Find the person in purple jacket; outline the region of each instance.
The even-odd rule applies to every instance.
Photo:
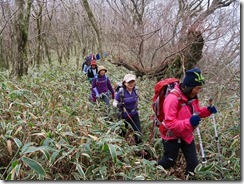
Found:
[[[138,107],[138,98],[136,82],[136,76],[132,74],[126,74],[123,79],[122,86],[116,95],[114,100],[113,102],[113,106],[120,109],[121,113],[121,117],[120,118],[124,119],[126,129],[128,129],[128,124],[130,124],[135,132],[134,137],[135,142],[137,145],[141,143],[142,142],[141,137],[142,136],[138,136],[138,133],[141,134],[141,123],[139,118]],[[121,135],[124,136],[126,132],[123,129]]]
[[[95,102],[99,98],[102,100],[108,105],[110,104],[109,97],[110,96],[112,96],[112,99],[114,99],[114,90],[108,77],[105,73],[107,72],[107,70],[104,66],[100,65],[102,66],[98,66],[98,74],[93,78],[92,83],[92,89],[91,87],[92,93],[91,91],[92,101]]]

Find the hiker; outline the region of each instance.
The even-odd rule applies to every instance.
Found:
[[[173,90],[174,92],[171,91],[166,97],[164,101],[163,110],[165,115],[163,123],[165,127],[165,131],[160,131],[163,143],[164,149],[163,157],[158,161],[158,165],[160,165],[167,169],[173,166],[176,162],[179,153],[179,149],[181,149],[186,161],[186,169],[185,174],[187,175],[193,173],[195,168],[198,164],[198,160],[194,138],[194,131],[200,123],[201,119],[209,116],[213,113],[217,113],[217,109],[213,106],[200,107],[199,104],[198,94],[203,89],[204,79],[201,73],[201,70],[197,68],[193,68],[185,72],[185,77],[182,83],[176,84]],[[174,94],[178,92],[178,95]]]
[[[110,105],[109,96],[112,96],[112,99],[114,99],[114,90],[108,77],[105,73],[107,72],[107,70],[104,66],[100,65],[99,67],[98,65],[98,75],[95,76],[92,81],[92,92],[91,97],[92,95],[92,101],[95,102],[96,102],[97,98],[99,98],[103,100],[106,104],[106,105]]]
[[[86,56],[84,63],[82,65],[82,70],[85,75],[87,75],[87,72],[90,67],[92,59],[93,60],[95,60],[95,58],[94,54],[89,54],[91,55]]]
[[[113,106],[119,109],[121,113],[119,118],[125,119],[124,120],[124,121],[126,129],[128,129],[128,124],[130,124],[135,132],[134,137],[135,142],[137,145],[141,143],[142,142],[141,138],[136,134],[141,134],[141,124],[137,107],[138,105],[138,98],[136,86],[136,76],[132,74],[126,74],[124,77],[122,84],[122,90],[119,90],[116,94],[115,98],[113,102]],[[122,131],[120,135],[124,137],[127,131],[123,130]]]
[[[91,61],[91,57],[89,56],[88,55],[85,59],[84,63],[82,65],[82,72],[86,75],[88,70],[90,67]]]
[[[100,60],[101,58],[99,53],[97,53],[96,56],[96,60]]]
[[[90,83],[92,84],[92,82],[93,78],[97,75],[98,71],[98,69],[97,65],[96,60],[92,60],[94,61],[91,61],[91,65],[89,66],[91,66],[87,71],[87,76]]]

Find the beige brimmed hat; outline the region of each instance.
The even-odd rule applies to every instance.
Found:
[[[136,80],[136,76],[132,74],[126,74],[124,77],[123,82],[127,82],[127,83],[133,80]]]
[[[104,66],[100,65],[99,67],[98,65],[98,74],[101,70],[105,70],[106,73],[107,71],[107,70]]]

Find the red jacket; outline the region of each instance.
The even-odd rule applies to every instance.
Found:
[[[176,89],[179,94],[180,95],[176,95],[172,93],[168,94],[165,99],[164,104],[163,110],[164,110],[165,117],[163,125],[160,125],[160,127],[161,137],[166,140],[176,139],[179,138],[183,139],[186,143],[190,144],[193,140],[194,136],[193,132],[195,128],[190,123],[190,119],[193,113],[196,112],[200,112],[199,117],[204,118],[210,116],[211,112],[207,111],[207,106],[202,108],[199,106],[199,102],[198,98],[191,100],[189,105],[187,97],[183,94],[179,88],[179,85],[176,85],[174,89],[175,91]],[[193,108],[190,107],[192,106]]]

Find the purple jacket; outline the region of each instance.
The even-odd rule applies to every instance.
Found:
[[[114,90],[109,79],[106,75],[100,76],[98,75],[97,77],[93,78],[92,84],[92,97],[95,98],[96,94],[94,90],[93,89],[96,88],[99,94],[111,92],[112,98],[114,98]]]
[[[133,116],[137,114],[138,112],[137,108],[138,100],[138,95],[136,93],[135,89],[133,90],[131,94],[124,88],[123,87],[124,92],[118,92],[115,97],[115,101],[116,100],[119,102],[121,102],[121,95],[122,97],[121,93],[124,93],[123,102],[124,102],[124,106],[127,112],[127,113],[125,112],[123,110],[122,117],[123,118],[127,119],[129,118],[127,114],[128,113],[131,116]]]

